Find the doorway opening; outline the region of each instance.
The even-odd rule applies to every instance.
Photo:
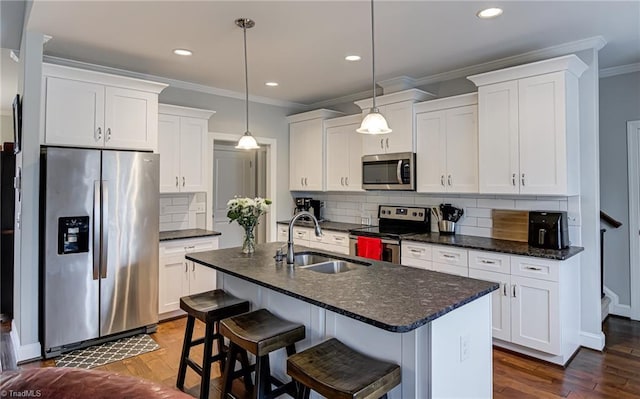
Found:
[[[212,205],[213,229],[222,233],[219,239],[219,248],[228,248],[242,245],[244,230],[236,223],[229,223],[227,216],[227,202],[235,197],[247,197],[251,198],[258,197],[268,198],[268,187],[267,183],[269,146],[261,145],[260,149],[253,151],[240,150],[235,148],[235,142],[215,139],[213,144]],[[269,220],[268,215],[264,215],[256,228],[256,244],[268,242],[269,237],[268,232]],[[276,212],[272,208],[271,212]]]
[[[630,316],[632,320],[640,320],[640,120],[627,122],[628,165],[629,199],[629,223],[630,255],[630,294],[631,309]]]

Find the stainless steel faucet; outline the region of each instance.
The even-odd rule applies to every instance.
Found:
[[[311,218],[314,223],[315,227],[315,235],[319,237],[322,233],[319,223],[315,216],[311,213],[307,211],[301,211],[292,217],[289,223],[288,237],[287,248],[287,264],[294,264],[294,260],[293,227],[296,220],[303,216],[307,216]]]

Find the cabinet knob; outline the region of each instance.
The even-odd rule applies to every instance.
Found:
[[[301,186],[304,186],[304,178],[301,178]]]
[[[306,177],[305,176],[304,181],[305,186],[309,185],[308,184],[308,181]]]
[[[182,186],[185,187],[186,181],[185,177],[183,175],[182,180]]]
[[[516,298],[516,284],[513,284],[512,287],[512,297],[515,298]]]
[[[187,262],[184,263],[185,267],[185,273],[189,272],[188,271],[188,266]]]
[[[176,180],[175,184],[177,189],[179,186],[179,179],[177,175],[175,179]]]
[[[386,147],[388,150],[389,146],[389,138],[386,138]]]
[[[506,284],[502,284],[503,288],[503,296],[508,296],[507,291],[507,284],[505,283]]]

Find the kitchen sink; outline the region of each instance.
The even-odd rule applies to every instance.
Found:
[[[330,255],[308,252],[305,252],[294,255],[294,263],[298,268],[326,274],[336,274],[345,272],[362,267],[370,266],[372,263],[367,262],[344,259],[330,256]]]

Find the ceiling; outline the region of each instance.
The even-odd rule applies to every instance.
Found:
[[[256,27],[247,31],[250,87],[251,94],[289,102],[310,104],[366,90],[371,86],[370,2],[366,1],[65,1],[35,0],[28,18],[27,27],[54,37],[45,46],[45,54],[240,92],[244,91],[242,30],[234,25],[235,18],[244,17],[255,19]],[[404,75],[419,78],[531,51],[601,35],[608,43],[600,52],[600,68],[640,63],[640,1],[496,1],[376,1],[376,72],[378,81]],[[504,15],[490,20],[481,20],[474,15],[484,7],[497,5],[504,9]],[[174,48],[189,48],[194,54],[188,58],[171,54]],[[362,55],[360,62],[346,62],[343,57],[350,54]],[[264,86],[266,81],[277,81],[280,85],[274,88]]]

